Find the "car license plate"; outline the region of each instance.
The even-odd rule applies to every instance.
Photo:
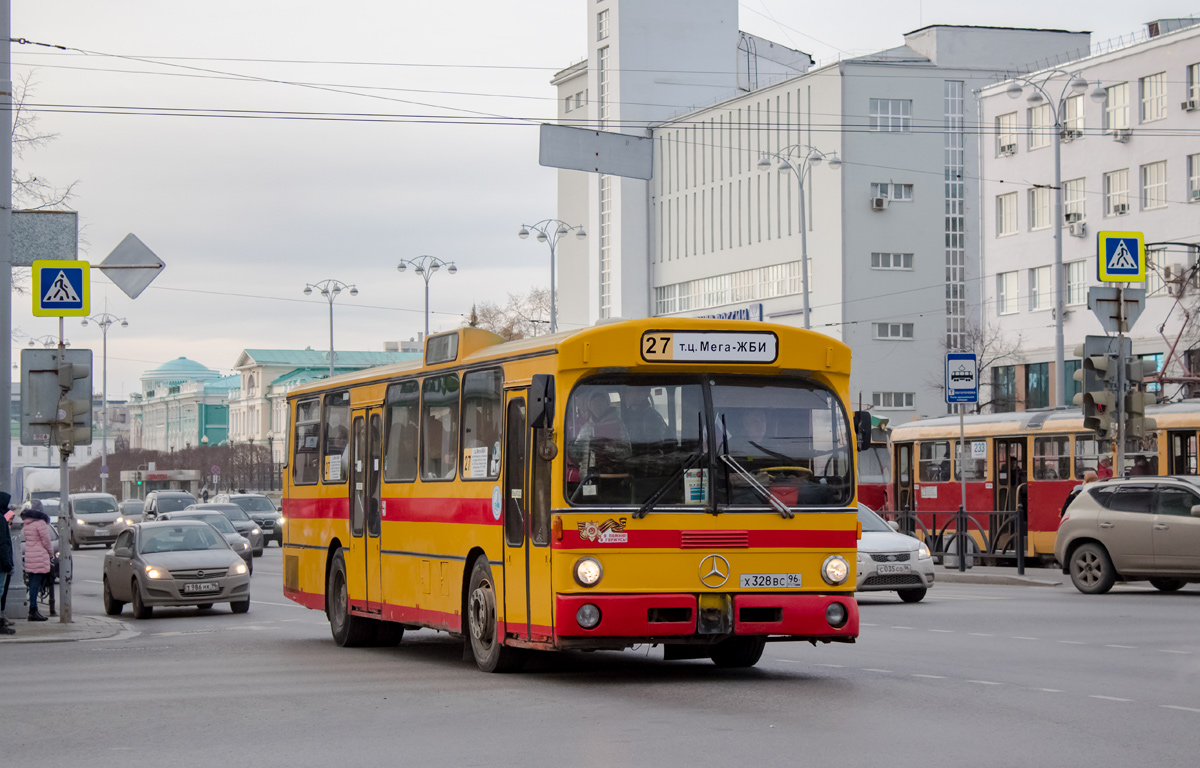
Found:
[[[801,588],[802,575],[798,573],[775,573],[773,574],[740,574],[740,587],[744,589],[765,588]]]
[[[105,528],[99,528],[95,531],[96,535],[107,535],[109,529]]]
[[[186,583],[183,588],[183,593],[211,592],[219,591],[220,587],[219,583],[215,582]]]
[[[876,570],[878,574],[906,574],[910,573],[910,566],[906,564],[878,564]]]

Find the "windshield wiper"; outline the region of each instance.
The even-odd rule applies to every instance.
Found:
[[[742,478],[758,495],[785,518],[791,519],[795,516],[791,509],[765,487],[748,471],[739,463],[728,454],[723,454],[719,457]]]
[[[631,516],[635,519],[642,519],[651,511],[670,488],[684,476],[686,472],[697,464],[701,458],[707,455],[707,451],[698,451],[691,454],[675,471]]]

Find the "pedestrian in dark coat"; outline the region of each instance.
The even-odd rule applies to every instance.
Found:
[[[14,513],[8,509],[11,498],[10,494],[0,491],[0,514],[3,522],[0,526],[0,634],[7,635],[15,634],[15,630],[11,626],[4,615],[9,584],[15,563],[9,523]]]
[[[21,516],[24,523],[25,553],[25,570],[29,575],[29,621],[46,621],[47,617],[43,616],[37,609],[37,598],[43,585],[50,577],[53,561],[53,547],[50,531],[50,520],[43,510],[41,502],[36,499],[30,502],[30,508],[22,511]]]

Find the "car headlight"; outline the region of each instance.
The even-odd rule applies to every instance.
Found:
[[[598,560],[592,557],[583,557],[576,562],[574,568],[574,577],[579,584],[584,587],[591,587],[598,583],[602,577],[603,573],[602,567]]]
[[[151,565],[146,565],[145,570],[147,577],[151,579],[157,579],[164,578],[166,575],[165,571]]]
[[[123,518],[122,517],[118,517],[115,522],[115,524],[120,525],[125,524],[125,522]]]
[[[239,549],[244,550],[248,549],[250,546],[249,542],[245,541],[241,542],[239,542],[238,545]]]
[[[929,559],[931,556],[930,551],[927,545],[923,542],[919,544],[917,551],[917,556],[918,560]]]
[[[279,525],[281,525],[285,523],[285,518],[284,516],[280,516],[277,521]]]
[[[830,585],[839,585],[845,582],[848,577],[850,572],[847,561],[841,555],[831,555],[824,562],[821,571],[823,579]]]
[[[258,535],[261,532],[259,528],[255,528],[250,532],[254,535]]]
[[[230,567],[227,575],[241,575],[246,574],[248,570],[246,564],[240,562]]]

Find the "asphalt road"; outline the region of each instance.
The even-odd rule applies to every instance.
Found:
[[[339,649],[332,642],[323,615],[293,605],[281,596],[280,549],[272,547],[256,561],[250,613],[236,617],[222,604],[209,611],[156,608],[155,619],[139,622],[124,614],[131,631],[109,641],[7,646],[0,651],[0,766],[163,766],[476,765],[569,766],[923,766],[1177,766],[1196,765],[1200,737],[1200,585],[1169,596],[1143,585],[1121,586],[1105,597],[1085,597],[1073,589],[941,584],[921,604],[905,605],[890,593],[863,597],[861,641],[849,647],[772,643],[757,668],[725,672],[704,661],[662,662],[660,648],[612,653],[545,654],[517,675],[486,675],[462,660],[461,643],[433,632],[410,633],[398,649]],[[77,553],[76,611],[99,615],[101,549]]]

